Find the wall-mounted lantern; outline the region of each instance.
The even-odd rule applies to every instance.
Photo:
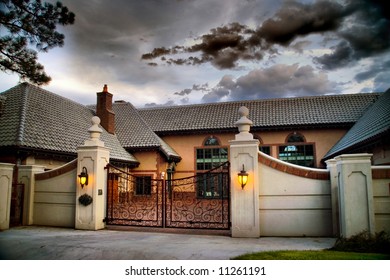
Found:
[[[248,175],[249,175],[245,170],[244,164],[243,163],[243,167],[239,174],[238,175],[238,179],[240,186],[241,184],[242,189],[244,188],[247,183],[248,179]]]
[[[78,176],[80,179],[80,184],[83,189],[84,185],[88,185],[88,174],[87,169],[88,168],[84,167],[83,166],[82,171]]]

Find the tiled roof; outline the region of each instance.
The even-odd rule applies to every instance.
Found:
[[[326,159],[331,158],[359,145],[363,144],[369,140],[375,140],[376,137],[383,136],[387,137],[387,143],[390,143],[390,88],[371,106],[355,124],[331,149],[324,157]]]
[[[242,106],[246,106],[249,110],[249,119],[253,120],[253,125],[252,129],[257,128],[262,129],[283,128],[291,126],[298,126],[351,125],[358,120],[368,107],[374,103],[381,94],[374,93],[368,94],[356,94],[330,95],[290,98],[231,102],[181,106],[139,109],[139,114],[149,125],[152,130],[158,134],[210,130],[229,130],[236,129],[234,124],[238,119],[238,109]]]
[[[0,117],[0,146],[18,146],[35,149],[64,153],[76,154],[79,146],[84,144],[84,141],[89,138],[88,128],[91,126],[91,119],[94,114],[93,111],[84,106],[65,98],[27,83],[23,83],[0,94],[2,96],[6,98],[3,110],[3,114]],[[110,158],[117,161],[138,163],[137,159],[127,152],[120,144],[116,136],[108,133],[104,130],[100,138],[110,150]]]
[[[152,131],[146,122],[139,114],[136,108],[132,104],[123,102],[113,104],[113,111],[115,112],[116,130],[119,140],[123,147],[130,149],[134,149],[155,148],[163,152],[168,159],[180,160],[181,158],[179,154]]]

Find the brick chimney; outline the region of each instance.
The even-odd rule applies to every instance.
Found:
[[[108,132],[112,134],[115,134],[115,114],[112,110],[112,99],[113,95],[112,94],[108,92],[108,88],[105,84],[102,92],[97,92],[97,103],[96,112],[97,116],[101,119],[101,124],[104,129]]]

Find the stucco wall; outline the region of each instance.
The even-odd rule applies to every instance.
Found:
[[[261,236],[332,236],[332,209],[330,183],[328,171],[308,168],[303,168],[285,163],[279,160],[271,158],[264,154],[259,153],[259,190],[260,232]]]
[[[373,192],[374,202],[375,224],[375,231],[378,232],[382,231],[386,231],[390,233],[390,166],[385,167],[372,167],[373,175]]]
[[[327,151],[346,133],[346,129],[322,129],[320,130],[296,130],[274,131],[270,131],[252,132],[256,137],[260,137],[263,143],[261,144],[271,146],[271,155],[274,157],[278,157],[278,145],[285,145],[286,138],[295,131],[301,133],[305,138],[307,143],[315,144],[316,161],[317,167],[324,167],[321,162]],[[182,160],[177,167],[177,172],[174,177],[176,178],[191,176],[195,173],[195,147],[202,147],[203,141],[209,136],[213,136],[218,138],[222,146],[229,147],[229,141],[235,138],[234,137],[235,133],[198,133],[200,134],[186,135],[162,136],[162,139],[172,147],[174,148],[176,152],[182,156]]]
[[[73,228],[75,225],[75,212],[77,172],[77,160],[75,160],[57,169],[35,175],[35,184],[33,216],[33,224],[38,225],[50,226],[69,227]]]

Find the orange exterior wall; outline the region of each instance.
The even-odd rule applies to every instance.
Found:
[[[289,134],[296,132],[301,133],[305,138],[307,143],[315,144],[314,145],[316,161],[316,166],[320,168],[325,167],[321,162],[321,160],[331,147],[336,144],[339,139],[346,133],[346,129],[324,129],[320,130],[292,130],[280,131],[258,132],[254,132],[255,135],[261,138],[262,144],[271,146],[271,154],[274,158],[278,156],[278,145],[285,145],[285,141]],[[182,158],[181,162],[179,162],[176,169],[175,178],[190,176],[193,176],[195,172],[195,149],[202,146],[206,137],[213,136],[219,139],[222,146],[229,147],[229,141],[235,138],[235,133],[219,133],[211,134],[182,135],[168,136],[163,136],[162,139],[174,149]],[[142,162],[140,158],[138,159]]]

